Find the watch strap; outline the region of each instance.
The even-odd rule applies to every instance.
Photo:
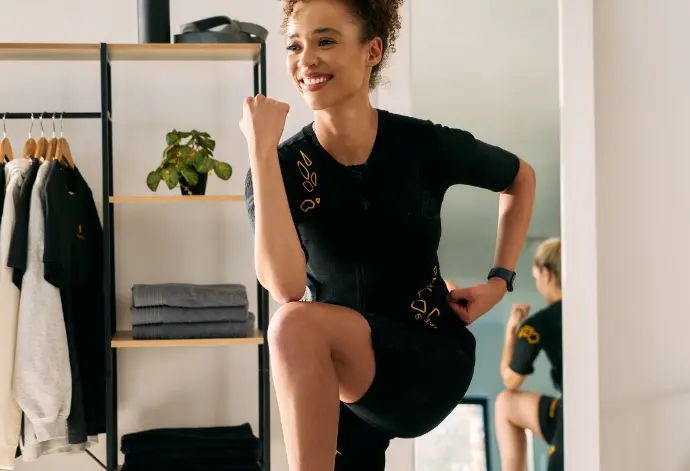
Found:
[[[490,279],[497,277],[503,279],[506,283],[508,292],[512,292],[514,287],[514,281],[516,276],[516,272],[503,268],[499,267],[495,267],[491,269],[487,278]]]

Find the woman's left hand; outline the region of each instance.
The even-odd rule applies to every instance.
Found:
[[[455,289],[449,292],[448,302],[450,306],[458,315],[466,325],[469,325],[488,312],[502,299],[507,291],[507,286],[505,281],[501,279],[493,278],[486,283],[476,285],[471,287]]]

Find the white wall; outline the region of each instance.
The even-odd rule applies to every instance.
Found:
[[[650,0],[614,0],[602,3],[562,0],[564,33],[562,38],[564,75],[563,90],[563,220],[565,244],[565,327],[566,449],[567,470],[684,470],[690,465],[690,450],[686,442],[690,432],[690,383],[687,333],[690,327],[687,273],[690,201],[685,188],[690,167],[685,139],[688,127],[690,68],[687,51],[690,35],[687,25],[690,9],[686,2],[657,2]]]

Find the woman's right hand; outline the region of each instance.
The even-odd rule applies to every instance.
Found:
[[[518,329],[529,313],[531,308],[529,304],[516,303],[513,304],[510,316],[507,327],[509,331],[514,332]]]
[[[261,155],[265,151],[271,149],[277,149],[284,129],[287,115],[289,111],[289,105],[285,103],[258,94],[254,97],[247,97],[244,102],[242,118],[240,122],[240,127],[250,147],[257,155]]]

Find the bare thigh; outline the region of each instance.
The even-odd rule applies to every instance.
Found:
[[[518,427],[525,429],[529,429],[540,438],[544,440],[539,420],[539,404],[542,394],[532,391],[501,391],[496,400],[495,408],[497,419],[506,420]]]
[[[329,352],[334,365],[339,384],[340,400],[346,403],[356,402],[369,390],[375,375],[375,360],[371,337],[371,328],[363,315],[346,307],[314,302],[292,302],[281,306],[271,318],[268,331],[268,338],[271,349],[289,349],[297,342],[310,342],[315,348],[315,354],[320,351]]]

